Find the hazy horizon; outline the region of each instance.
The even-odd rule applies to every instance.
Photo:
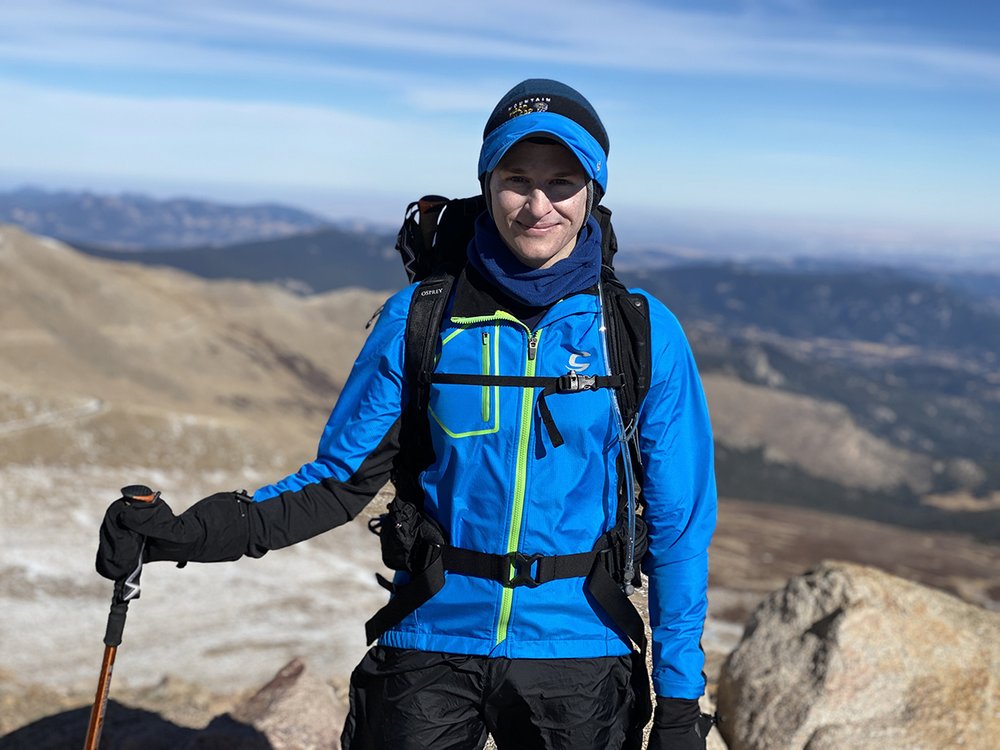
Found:
[[[652,211],[625,205],[611,205],[621,247],[643,253],[635,257],[626,252],[618,258],[623,267],[638,267],[657,258],[649,253],[660,250],[674,258],[683,257],[692,260],[788,260],[817,259],[898,266],[914,263],[928,269],[1000,273],[1000,234],[929,226],[850,221],[836,217],[807,217],[728,211]],[[295,196],[248,193],[244,199],[224,193],[218,198],[194,188],[158,191],[135,188],[117,190],[90,184],[49,186],[39,182],[8,180],[0,173],[0,194],[24,189],[112,196],[136,195],[163,201],[185,199],[235,206],[274,204],[306,211],[338,225],[363,227],[392,234],[398,227],[407,203],[419,196],[380,196],[381,210],[372,211],[366,197],[348,193],[313,202]]]

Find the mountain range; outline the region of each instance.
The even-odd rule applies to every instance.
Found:
[[[859,428],[912,458],[891,499],[883,496],[856,500],[857,511],[869,517],[900,521],[905,517],[918,526],[933,524],[997,530],[1000,509],[984,501],[981,515],[940,518],[933,503],[919,502],[919,495],[964,492],[989,498],[1000,489],[1000,322],[992,290],[976,293],[944,279],[931,280],[888,269],[788,272],[725,265],[682,267],[635,274],[628,278],[669,303],[685,321],[702,369],[736,375],[741,382],[769,388],[771,393],[819,399],[841,406]],[[776,500],[786,487],[798,494],[808,484],[802,476],[771,476],[759,486],[760,495]],[[816,507],[843,507],[843,497],[837,488],[816,486],[811,496]],[[841,480],[853,470],[846,466],[827,477]],[[722,473],[720,482],[730,481],[740,472]],[[865,462],[863,453],[853,461],[855,468]],[[819,454],[808,465],[823,463]],[[882,492],[894,482],[881,481]],[[741,485],[755,484],[744,475]]]
[[[104,195],[85,191],[50,191],[26,187],[0,193],[0,221],[19,225],[31,232],[75,243],[91,244],[111,248],[135,250],[227,244],[278,237],[316,230],[331,223],[321,217],[292,207],[272,203],[238,206],[188,198],[160,200],[139,194]]]
[[[277,284],[299,294],[314,294],[349,287],[385,290],[399,288],[407,282],[400,259],[394,248],[395,237],[390,234],[329,227],[287,237],[249,242],[239,242],[224,246],[148,250],[136,253],[80,243],[70,243],[90,255],[108,260],[137,262],[148,266],[171,267],[207,279],[232,279]]]

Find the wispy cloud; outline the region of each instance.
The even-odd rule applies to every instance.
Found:
[[[231,183],[271,184],[276,191],[283,186],[310,186],[349,185],[359,189],[412,184],[426,178],[427,166],[419,159],[402,159],[407,143],[420,143],[444,174],[465,176],[466,188],[474,179],[469,165],[479,143],[474,132],[468,133],[466,140],[420,123],[400,127],[389,118],[373,118],[327,107],[242,101],[236,102],[170,97],[150,99],[30,87],[0,82],[0,101],[14,101],[31,114],[28,128],[21,118],[0,118],[0,141],[6,145],[0,164],[6,171],[32,173],[38,166],[40,153],[70,174],[114,175],[130,179],[153,176],[166,181],[212,182],[223,176]]]
[[[462,60],[496,64],[523,62],[648,72],[672,72],[705,75],[771,76],[919,86],[948,85],[1000,86],[1000,55],[941,44],[927,39],[899,38],[887,30],[816,22],[803,4],[794,1],[795,13],[778,12],[772,2],[729,13],[671,9],[660,4],[622,2],[611,6],[594,0],[542,3],[531,0],[507,0],[500,11],[494,4],[431,0],[416,4],[381,4],[354,0],[343,2],[160,2],[113,0],[101,3],[68,0],[5,3],[0,18],[8,30],[0,40],[0,59],[161,70],[272,71],[316,77],[352,75],[382,78],[405,58],[416,80],[421,59],[433,64]],[[434,79],[443,75],[426,70],[421,73]]]

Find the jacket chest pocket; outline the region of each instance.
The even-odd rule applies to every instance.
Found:
[[[485,384],[479,385],[434,384],[431,388],[428,407],[429,416],[450,438],[465,438],[494,433],[499,430],[499,386]],[[471,375],[499,375],[499,331],[497,327],[485,328],[457,329],[443,339],[441,353],[436,370],[442,372]]]

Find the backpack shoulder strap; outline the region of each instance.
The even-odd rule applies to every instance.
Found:
[[[602,204],[599,204],[592,209],[592,217],[597,221],[600,228],[602,241],[602,266],[606,269],[613,269],[613,259],[618,249],[617,239],[611,221],[612,211]]]
[[[652,365],[650,344],[651,330],[648,300],[644,295],[630,292],[606,267],[601,280],[602,305],[605,313],[609,352],[612,368],[624,376],[625,385],[619,392],[620,406],[627,433],[631,433],[634,429],[638,412],[650,386]]]
[[[447,273],[437,273],[422,279],[414,290],[410,303],[404,333],[403,369],[408,400],[402,411],[400,429],[400,445],[406,449],[397,452],[392,471],[392,480],[398,496],[405,498],[419,508],[423,508],[423,493],[419,486],[418,475],[434,461],[434,453],[428,438],[427,407],[429,400],[429,373],[433,370],[439,339],[439,333],[455,278]]]
[[[604,313],[612,371],[624,375],[625,385],[619,392],[619,404],[627,433],[633,433],[638,412],[649,389],[651,377],[650,323],[648,301],[643,295],[631,293],[614,274],[614,257],[618,250],[617,238],[611,221],[612,211],[600,203],[591,211],[600,228],[602,243],[601,302]]]
[[[425,411],[428,398],[429,374],[433,369],[439,337],[445,311],[456,277],[447,271],[432,274],[420,281],[413,294],[406,322],[404,350],[404,370],[410,391],[411,403],[421,412]]]

